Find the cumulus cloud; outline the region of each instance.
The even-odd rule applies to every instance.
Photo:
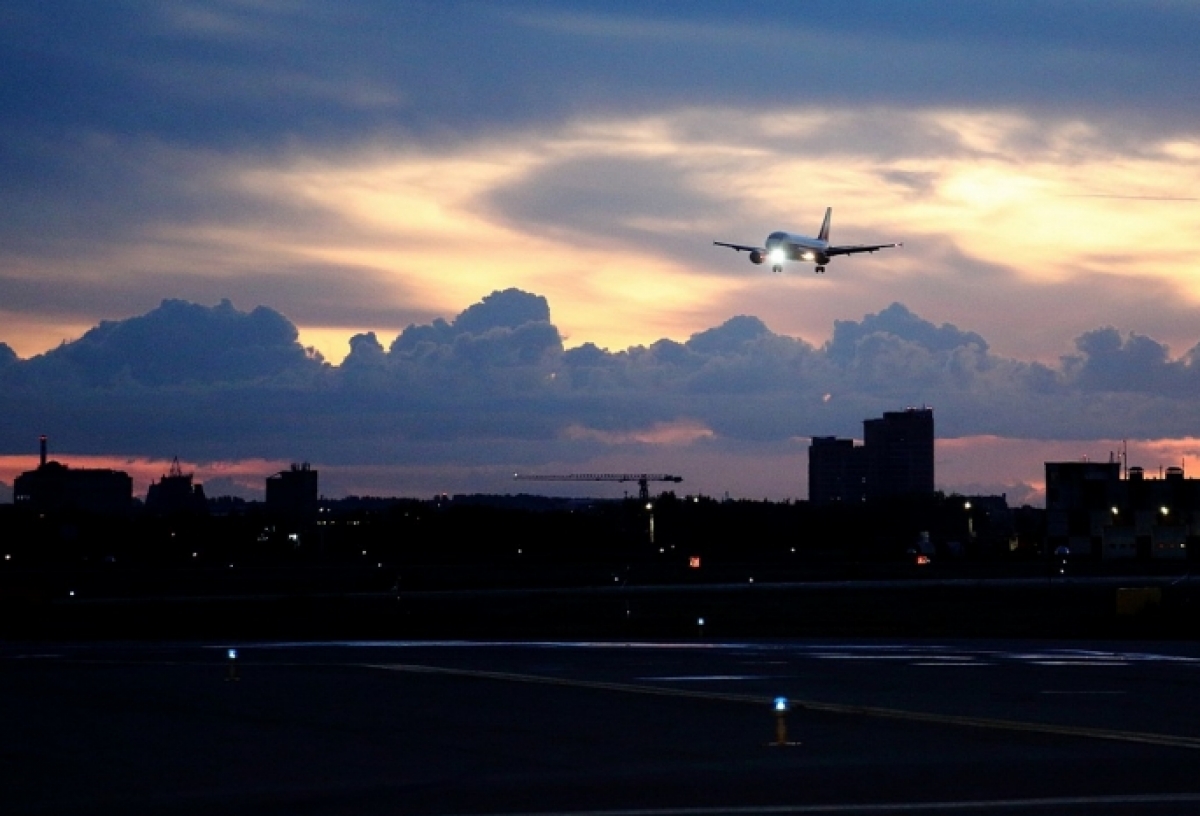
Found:
[[[1077,339],[1076,345],[1081,355],[1064,359],[1063,363],[1080,389],[1105,392],[1147,392],[1179,397],[1200,397],[1200,375],[1195,348],[1182,358],[1172,360],[1167,346],[1147,336],[1131,332],[1125,338],[1112,326],[1085,333]]]
[[[208,384],[275,378],[314,369],[321,362],[298,346],[295,326],[275,310],[259,306],[249,313],[238,312],[228,299],[211,308],[178,300],[164,300],[159,307],[144,315],[121,321],[105,321],[78,339],[31,360],[22,368],[33,383],[77,382],[90,387],[115,387],[122,381],[146,387],[175,386],[189,383]]]
[[[171,300],[141,317],[103,323],[77,340],[27,361],[9,354],[0,370],[6,423],[2,444],[10,451],[25,450],[29,436],[51,425],[68,428],[85,448],[144,455],[190,446],[209,458],[298,456],[342,462],[437,458],[502,460],[522,449],[561,453],[575,444],[598,450],[613,440],[666,438],[661,429],[687,428],[686,439],[781,443],[820,434],[853,435],[864,418],[908,405],[934,405],[941,434],[1043,438],[1168,437],[1187,433],[1197,395],[1196,349],[1175,360],[1153,339],[1102,328],[1079,337],[1079,353],[1055,367],[997,356],[978,333],[924,320],[898,302],[859,321],[836,321],[831,338],[822,348],[772,331],[757,317],[739,316],[681,342],[668,339],[613,352],[588,343],[566,350],[543,297],[510,288],[495,292],[453,318],[408,326],[387,350],[372,332],[350,338],[351,353],[339,367],[325,363],[301,347],[291,321],[265,306],[243,313],[226,300],[212,307]]]

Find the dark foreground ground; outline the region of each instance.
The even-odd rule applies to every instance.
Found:
[[[196,642],[82,643],[11,641],[0,643],[0,809],[4,814],[463,814],[560,813],[685,814],[874,813],[1177,814],[1200,812],[1200,647],[1191,642],[872,639],[692,640],[662,641],[468,641],[282,642],[239,639]],[[783,747],[770,701],[778,695],[792,701]],[[229,647],[237,648],[236,679],[230,679]]]
[[[1187,572],[1132,575],[1048,571],[1044,566],[1040,575],[959,575],[912,569],[892,577],[864,579],[781,580],[748,568],[721,581],[701,583],[632,583],[621,572],[590,577],[590,585],[571,586],[568,575],[554,573],[540,586],[413,588],[410,576],[367,584],[360,574],[320,570],[225,570],[180,584],[172,571],[128,571],[116,582],[102,572],[65,571],[36,576],[8,575],[8,584],[0,584],[0,639],[29,640],[252,638],[603,638],[607,639],[849,636],[1200,639],[1200,579]]]

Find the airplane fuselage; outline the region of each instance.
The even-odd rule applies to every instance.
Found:
[[[822,273],[833,256],[875,252],[879,250],[903,245],[898,243],[850,245],[831,245],[829,241],[832,208],[826,208],[825,216],[817,237],[802,236],[784,231],[772,232],[761,247],[725,242],[712,242],[718,246],[726,247],[739,252],[748,252],[751,263],[758,264],[770,262],[774,272],[781,273],[785,261],[798,261],[814,263],[816,273]]]
[[[826,253],[829,246],[828,241],[781,231],[770,233],[765,242],[767,253],[766,259],[774,265],[778,265],[786,260],[811,262],[821,266],[829,263],[829,257]]]

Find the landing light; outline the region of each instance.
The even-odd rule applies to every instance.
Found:
[[[781,249],[778,248],[770,250],[768,257],[772,264],[782,264],[786,258],[785,252]]]
[[[789,704],[787,698],[783,697],[776,697],[773,702],[774,710],[778,712],[784,712],[789,710]]]
[[[814,260],[815,256],[813,252],[807,251],[802,254],[803,260],[810,261]]]

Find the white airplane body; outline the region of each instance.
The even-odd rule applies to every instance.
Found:
[[[763,247],[759,247],[720,242],[712,242],[717,246],[729,247],[739,252],[749,252],[751,262],[761,264],[769,260],[775,273],[782,273],[782,264],[788,260],[813,262],[817,273],[822,273],[832,257],[867,252],[902,246],[902,243],[835,246],[830,245],[829,236],[832,208],[827,208],[822,225],[817,237],[802,236],[782,231],[772,232],[767,238]]]

